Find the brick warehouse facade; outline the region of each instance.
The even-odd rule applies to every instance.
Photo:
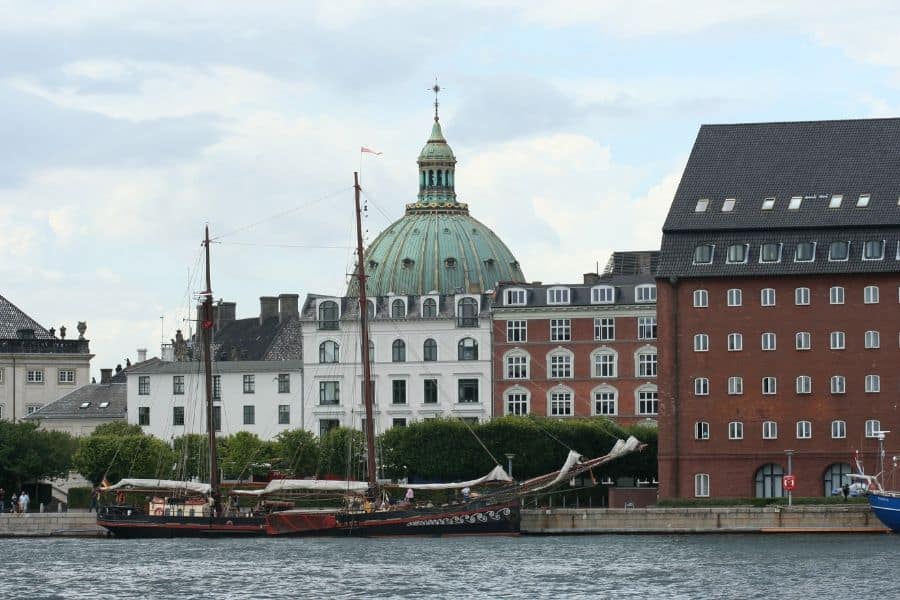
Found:
[[[655,423],[658,412],[655,286],[652,274],[658,257],[656,252],[614,252],[603,275],[587,274],[582,284],[500,284],[496,290],[492,310],[493,415],[526,414],[559,417],[607,416],[623,423]]]
[[[665,224],[657,283],[660,324],[660,498],[783,496],[782,477],[788,470],[786,450],[793,450],[792,470],[797,479],[796,495],[826,496],[845,481],[855,452],[859,451],[869,471],[876,470],[876,430],[897,430],[900,383],[896,368],[900,352],[900,119],[706,126],[701,129]],[[898,432],[887,440],[888,455],[896,451]]]

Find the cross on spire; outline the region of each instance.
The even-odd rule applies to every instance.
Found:
[[[435,108],[435,114],[434,118],[435,122],[439,122],[439,115],[438,110],[439,106],[438,95],[442,89],[440,85],[439,85],[437,81],[437,77],[435,77],[435,81],[434,85],[429,89],[434,92],[435,96],[434,106]]]

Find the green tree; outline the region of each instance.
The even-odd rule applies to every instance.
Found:
[[[74,460],[76,470],[97,486],[105,476],[109,482],[113,483],[123,478],[150,478],[154,477],[171,478],[175,461],[172,449],[164,442],[151,436],[140,434],[113,435],[96,432],[80,441]]]
[[[319,440],[320,450],[318,467],[319,475],[324,476],[328,475],[342,477],[361,478],[364,472],[365,440],[363,433],[357,430],[340,427],[331,430],[324,437]]]
[[[256,434],[244,431],[240,431],[222,440],[219,460],[224,476],[229,479],[246,479],[255,474],[260,475],[265,474],[271,467],[271,462],[276,453],[275,444],[260,439]]]
[[[56,431],[40,430],[37,422],[29,422],[15,423],[7,421],[0,421],[0,480],[1,484],[18,488],[24,483],[46,478],[65,475],[72,466],[73,455],[77,446],[77,441],[68,434]]]
[[[276,457],[273,466],[278,469],[290,473],[293,477],[300,478],[315,474],[319,463],[319,444],[317,438],[311,433],[302,429],[281,431],[275,439],[275,453]]]
[[[119,420],[102,424],[96,427],[92,433],[94,435],[113,435],[117,436],[134,435],[144,435],[143,429],[140,425],[134,424],[130,424],[123,420]]]

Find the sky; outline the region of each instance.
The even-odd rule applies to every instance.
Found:
[[[260,1],[0,1],[0,258],[0,293],[48,328],[87,322],[94,372],[136,358],[137,347],[158,355],[160,342],[192,327],[188,311],[203,288],[200,243],[206,223],[212,234],[212,278],[214,297],[237,302],[238,319],[259,315],[259,297],[284,293],[342,294],[353,263],[352,172],[361,168],[368,241],[398,217],[417,192],[416,158],[431,129],[434,77],[441,84],[441,124],[457,159],[457,198],[507,243],[530,281],[572,283],[604,264],[612,251],[658,249],[661,226],[700,124],[900,116],[900,6],[890,2],[755,1],[751,3],[640,1],[457,0],[445,3],[390,0]],[[359,154],[362,145],[384,152],[379,157]]]

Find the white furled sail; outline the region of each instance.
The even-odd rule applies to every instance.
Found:
[[[199,494],[209,494],[211,490],[210,484],[206,483],[176,480],[150,479],[123,479],[115,484],[102,488],[102,491],[107,491],[126,488],[134,488],[152,490],[167,490],[191,492]]]
[[[480,478],[468,481],[447,483],[417,484],[398,485],[395,487],[410,488],[416,490],[443,490],[460,489],[468,487],[472,487],[489,482],[495,481],[500,482],[511,482],[512,479],[501,466],[497,465],[487,474]]]
[[[369,483],[362,481],[322,480],[318,479],[277,479],[269,482],[265,488],[256,490],[232,490],[231,494],[250,496],[263,496],[279,492],[302,491],[341,492],[349,492],[364,493],[368,489]]]

